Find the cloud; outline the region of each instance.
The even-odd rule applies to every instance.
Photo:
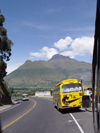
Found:
[[[93,48],[94,38],[92,37],[82,37],[80,38],[76,38],[71,44],[70,48],[68,48],[72,50],[68,50],[61,53],[63,55],[72,57],[79,56],[83,56],[87,54],[88,53],[89,54],[93,54]]]
[[[94,38],[92,37],[82,37],[80,38],[76,38],[71,45],[71,49],[72,48],[74,52],[79,53],[79,55],[85,55],[83,54],[88,53],[92,54],[93,48]]]
[[[94,31],[94,26],[89,26],[87,27],[83,27],[71,28],[66,28],[68,29],[65,28],[60,31]]]
[[[50,48],[46,47],[46,46],[41,49],[40,52],[30,52],[29,54],[34,57],[39,58],[49,59],[54,55],[59,53],[60,54],[65,56],[69,56],[71,58],[75,58],[77,56],[85,56],[87,54],[91,54],[92,56],[93,52],[93,49],[94,37],[88,37],[84,36],[80,38],[77,38],[73,40],[69,36],[64,39],[60,39],[58,42],[54,43],[53,47],[54,47],[58,48],[58,52],[55,48]]]
[[[61,39],[57,42],[55,42],[53,46],[60,49],[60,51],[67,49],[68,49],[68,45],[70,45],[73,40],[72,41],[71,37],[67,36],[69,37],[64,38],[66,39]]]
[[[52,30],[54,28],[51,26],[44,25],[37,23],[38,24],[28,22],[23,22],[23,25],[27,26],[41,30]]]
[[[74,55],[73,51],[65,51],[61,53],[61,55],[68,56],[71,58],[74,58],[75,54]]]
[[[32,56],[39,58],[45,58],[50,59],[53,55],[58,54],[58,51],[57,50],[53,48],[44,47],[39,51],[41,52],[30,52],[29,54]]]

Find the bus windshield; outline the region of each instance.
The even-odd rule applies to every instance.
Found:
[[[66,84],[62,86],[62,93],[77,92],[82,91],[82,85],[78,83],[74,83],[70,84]]]

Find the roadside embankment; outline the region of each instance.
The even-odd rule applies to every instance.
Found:
[[[18,104],[22,101],[14,100],[12,100],[12,104],[8,104],[0,106],[0,111],[4,110],[5,109],[9,108],[14,105]]]

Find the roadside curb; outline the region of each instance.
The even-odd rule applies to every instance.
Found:
[[[92,112],[92,108],[81,108],[81,110],[88,111],[88,112]]]
[[[4,110],[5,109],[9,108],[13,105],[2,105],[4,106],[0,106],[0,111]]]
[[[20,103],[20,101],[12,100],[12,104],[11,104],[0,106],[0,111],[4,110],[11,107],[12,106]]]
[[[92,112],[92,108],[86,108],[85,110],[89,112]]]

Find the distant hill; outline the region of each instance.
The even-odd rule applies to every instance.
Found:
[[[74,59],[72,59],[68,57],[57,54],[50,59],[51,60],[45,61],[40,61],[42,60],[36,61],[32,61],[28,60],[21,66],[16,70],[11,73],[5,77],[5,81],[11,86],[18,87],[54,87],[56,84],[65,79],[72,78],[83,79],[83,81],[91,81],[91,75],[92,65],[90,63],[82,62],[78,61]]]

